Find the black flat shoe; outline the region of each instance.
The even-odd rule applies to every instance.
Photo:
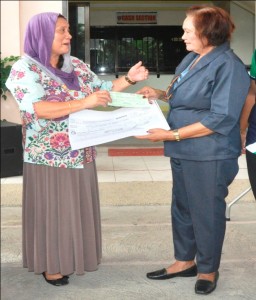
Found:
[[[168,279],[176,277],[192,277],[197,275],[197,266],[195,265],[183,271],[182,271],[174,273],[167,273],[167,270],[165,269],[158,270],[153,272],[149,273],[146,274],[147,278],[157,280],[161,280]]]
[[[64,276],[61,278],[54,280],[48,280],[46,277],[45,272],[42,273],[42,274],[46,282],[55,286],[60,286],[67,285],[69,283],[68,278],[69,278],[68,276]]]
[[[217,283],[219,276],[219,272],[217,271],[215,275],[214,281],[213,282],[208,280],[201,279],[197,280],[196,284],[195,285],[195,293],[198,294],[202,294],[204,295],[209,294],[213,291],[214,291],[217,285]]]

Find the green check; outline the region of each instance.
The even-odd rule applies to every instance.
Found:
[[[147,98],[143,98],[143,95],[141,95],[133,93],[112,92],[110,92],[110,93],[110,97],[111,95],[112,102],[108,103],[109,106],[122,107],[129,107],[134,108],[145,107],[149,107],[150,105]]]

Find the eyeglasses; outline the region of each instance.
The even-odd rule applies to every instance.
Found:
[[[180,77],[180,75],[178,75],[174,77],[169,85],[166,90],[166,100],[169,101],[172,97],[173,93],[170,93],[169,95],[169,93],[171,90],[173,86]]]

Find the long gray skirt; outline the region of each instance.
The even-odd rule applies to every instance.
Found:
[[[39,274],[46,271],[50,274],[60,273],[63,275],[68,275],[74,273],[81,275],[88,271],[96,271],[102,256],[101,227],[98,183],[95,162],[85,164],[85,169],[76,169],[58,168],[24,163],[23,182],[23,213],[22,217],[23,227],[23,266],[29,270]]]

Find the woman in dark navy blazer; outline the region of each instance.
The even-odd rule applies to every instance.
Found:
[[[229,45],[230,38],[235,27],[228,13],[221,8],[213,7],[194,6],[188,9],[183,25],[184,33],[182,37],[187,49],[190,53],[184,58],[177,68],[172,82],[166,91],[147,87],[142,88],[139,93],[150,99],[158,99],[169,102],[170,109],[167,119],[171,130],[155,129],[149,130],[148,135],[136,137],[156,142],[164,141],[165,156],[170,157],[173,180],[171,212],[175,261],[169,267],[146,274],[149,279],[167,279],[179,276],[184,277],[197,276],[195,290],[196,294],[209,294],[216,288],[219,272],[219,268],[226,224],[225,214],[226,206],[225,199],[228,194],[228,188],[238,172],[238,158],[241,153],[241,146],[239,122],[240,114],[248,92],[250,81],[244,65],[240,59],[234,54]]]

